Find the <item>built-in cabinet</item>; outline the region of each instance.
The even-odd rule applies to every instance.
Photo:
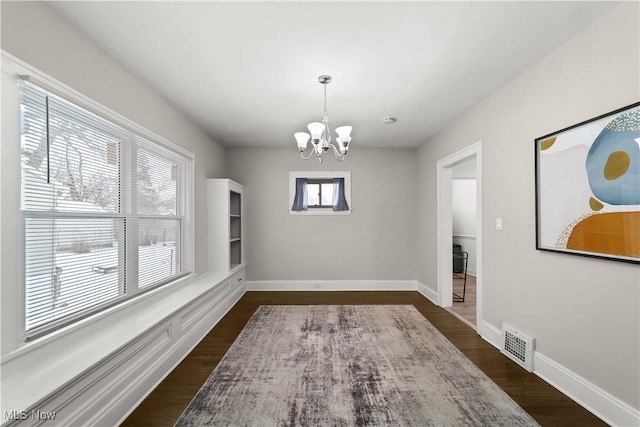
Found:
[[[207,179],[208,248],[208,271],[223,272],[235,272],[241,269],[245,264],[244,247],[244,216],[243,185],[229,179]]]

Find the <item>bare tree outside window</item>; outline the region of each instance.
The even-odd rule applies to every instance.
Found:
[[[21,86],[21,101],[22,213],[25,219],[25,330],[27,334],[73,319],[124,299],[144,289],[165,283],[183,274],[183,207],[185,166],[187,159],[42,89],[26,83]]]

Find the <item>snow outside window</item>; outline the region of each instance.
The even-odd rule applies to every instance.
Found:
[[[21,145],[21,210],[24,227],[24,329],[27,338],[38,336],[134,296],[145,290],[167,283],[187,274],[190,262],[185,262],[185,211],[192,160],[180,153],[147,139],[31,83],[21,82],[20,87]]]

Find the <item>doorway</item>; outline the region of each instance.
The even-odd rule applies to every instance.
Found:
[[[476,321],[474,326],[480,334],[479,326],[482,321],[482,226],[482,142],[480,141],[437,162],[437,242],[438,270],[437,274],[438,290],[438,302],[441,307],[451,309],[454,303],[453,293],[454,273],[454,262],[452,254],[454,242],[453,216],[454,182],[454,178],[475,178],[475,244],[473,248],[475,252],[475,315]],[[459,172],[465,164],[463,177]]]

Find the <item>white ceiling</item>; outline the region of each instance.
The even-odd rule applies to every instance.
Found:
[[[55,1],[48,4],[225,146],[296,146],[292,133],[305,130],[308,122],[321,120],[324,93],[317,77],[329,73],[334,81],[327,86],[328,110],[332,128],[347,124],[354,125],[352,147],[417,147],[462,112],[464,112],[615,6],[613,2],[451,2],[315,2],[165,1],[161,2]],[[394,125],[384,125],[381,121],[386,115],[398,118]]]

